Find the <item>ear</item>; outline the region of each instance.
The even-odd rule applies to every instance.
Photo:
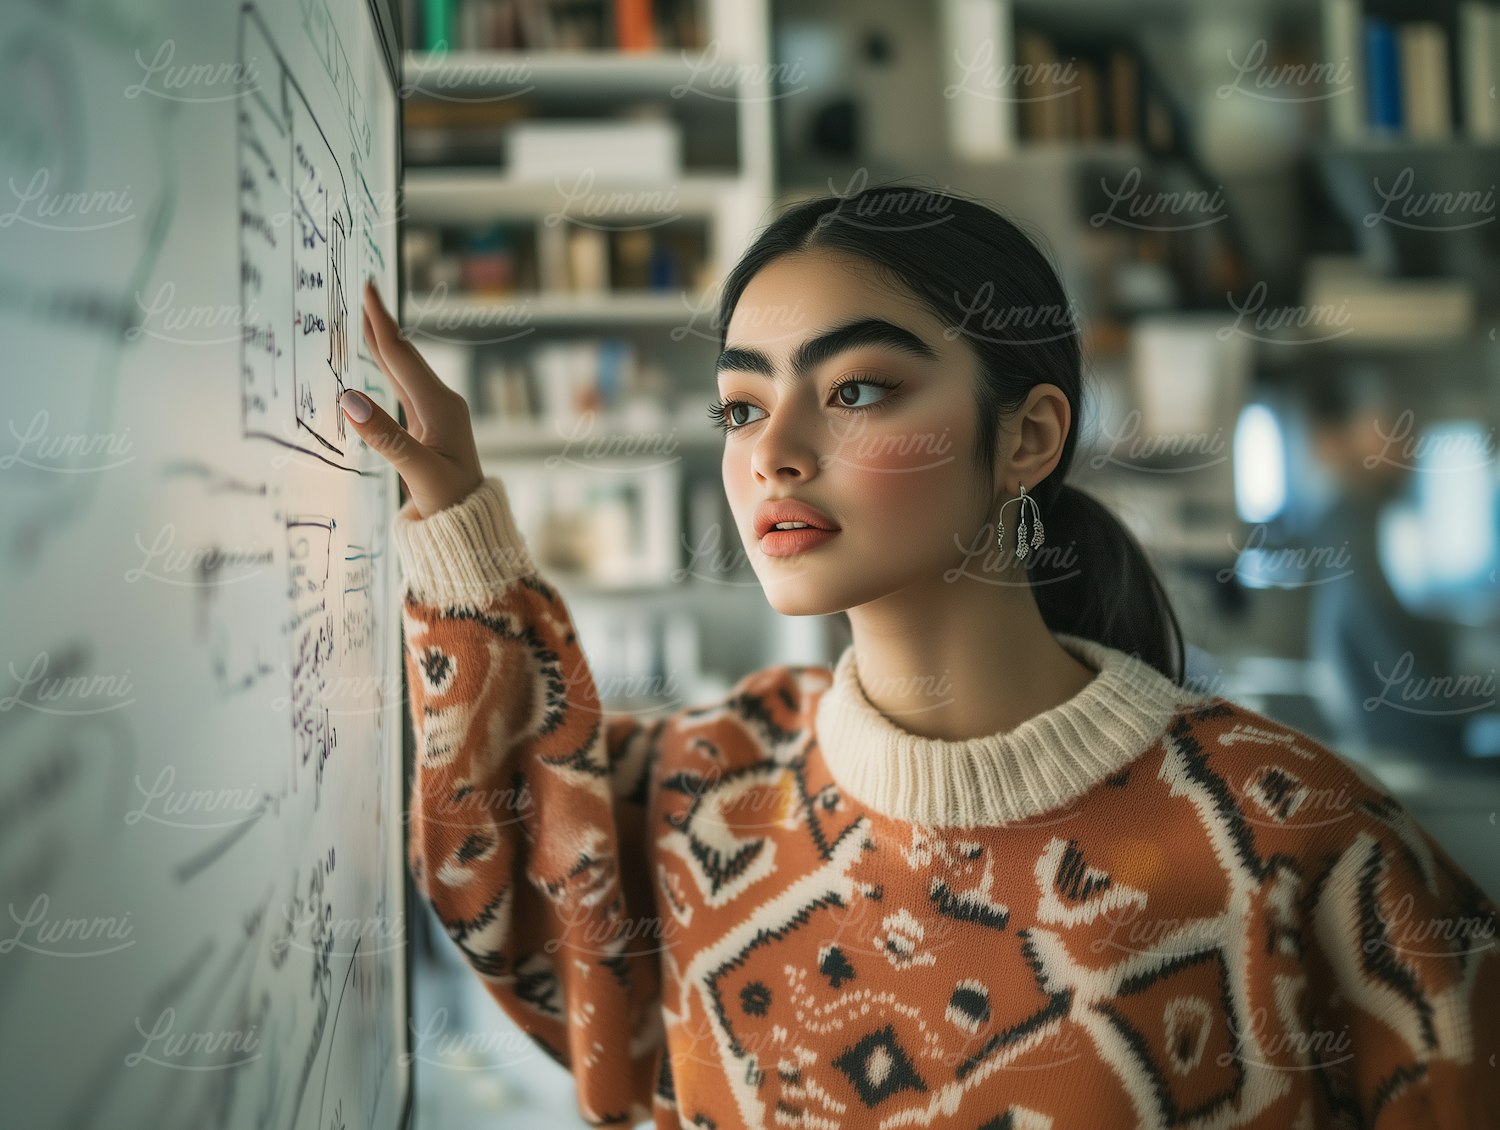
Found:
[[[1030,390],[1025,401],[1017,408],[1000,434],[1001,450],[997,459],[995,488],[1004,501],[1018,493],[1018,484],[1024,481],[1029,491],[1052,472],[1060,461],[1071,424],[1071,407],[1065,393],[1055,384],[1041,382]]]

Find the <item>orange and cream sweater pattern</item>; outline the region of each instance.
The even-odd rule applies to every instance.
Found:
[[[1099,673],[1077,696],[1010,731],[964,742],[920,738],[885,718],[863,695],[851,646],[832,667],[780,665],[749,673],[721,699],[650,717],[604,712],[565,602],[535,568],[500,480],[491,478],[465,500],[420,520],[408,502],[393,527],[405,579],[404,644],[416,749],[407,858],[418,887],[489,994],[545,1053],[572,1073],[585,1120],[608,1126],[874,1128],[1340,1127],[1487,1130],[1500,1129],[1500,911],[1376,780],[1309,737],[1219,696],[1188,692],[1128,653],[1062,633],[1058,641]]]

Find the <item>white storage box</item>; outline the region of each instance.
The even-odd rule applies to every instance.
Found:
[[[631,121],[563,122],[518,122],[509,134],[509,174],[513,179],[533,181],[572,177],[591,171],[600,181],[635,180],[658,181],[676,179],[681,173],[681,131],[676,123],[669,121]]]

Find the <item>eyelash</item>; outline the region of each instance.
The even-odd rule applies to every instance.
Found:
[[[872,404],[860,405],[836,405],[843,410],[851,412],[864,412],[886,406],[897,397],[893,391],[899,388],[899,384],[868,376],[850,376],[835,382],[830,391],[830,395],[836,395],[839,389],[850,384],[868,384],[891,390],[891,394]],[[709,406],[707,410],[716,427],[726,434],[750,426],[749,424],[734,424],[729,421],[729,413],[732,408],[739,405],[754,406],[743,400],[732,398],[726,398]]]

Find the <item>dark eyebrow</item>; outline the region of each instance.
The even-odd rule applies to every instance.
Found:
[[[938,359],[938,352],[918,335],[891,322],[878,318],[867,318],[835,327],[804,342],[793,355],[792,365],[794,376],[803,377],[811,370],[844,351],[863,346],[874,345],[882,346],[929,361]],[[756,373],[769,378],[774,376],[774,366],[766,354],[754,349],[731,347],[721,351],[715,365],[716,375],[725,371]]]

